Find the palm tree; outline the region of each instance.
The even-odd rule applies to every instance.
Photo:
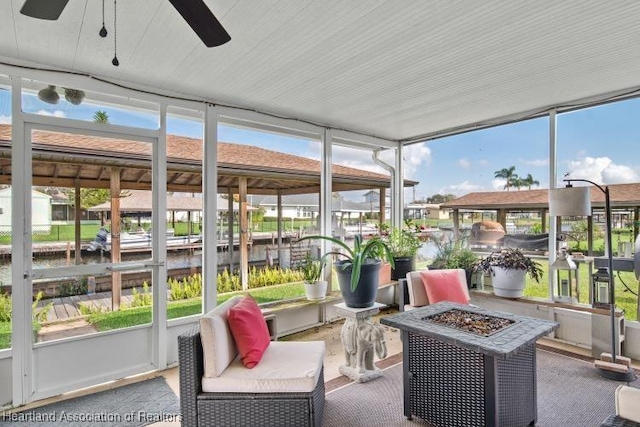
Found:
[[[520,178],[517,174],[514,174],[508,182],[509,186],[517,188],[518,192],[524,185],[524,180]],[[505,184],[505,188],[507,187]]]
[[[98,110],[94,113],[93,118],[94,122],[99,123],[109,123],[109,117],[107,111]]]
[[[504,188],[508,191],[512,185],[512,183],[515,176],[517,179],[517,175],[515,173],[515,166],[510,166],[512,167],[502,169],[494,172],[494,177],[497,178],[502,178],[506,180],[506,183]]]
[[[534,185],[538,186],[540,184],[539,181],[535,180],[532,176],[531,174],[527,174],[527,177],[521,180],[523,185],[528,187],[528,190],[531,190],[531,187]]]

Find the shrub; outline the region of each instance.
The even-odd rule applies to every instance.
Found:
[[[40,323],[46,321],[48,312],[53,305],[52,301],[43,307],[39,308],[37,307],[44,294],[41,290],[36,296],[32,304],[32,310],[34,323]],[[4,292],[0,292],[0,322],[10,322],[12,315],[12,301],[11,296]]]
[[[186,277],[179,281],[175,279],[171,278],[168,283],[170,300],[174,301],[195,298],[202,295],[202,277],[200,273]]]
[[[129,304],[124,304],[125,308],[144,307],[152,305],[152,296],[149,290],[149,286],[146,280],[143,284],[143,292],[139,293],[135,287],[132,290],[132,302]]]

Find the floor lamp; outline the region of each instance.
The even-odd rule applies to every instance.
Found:
[[[617,342],[615,311],[615,294],[613,270],[612,229],[610,197],[608,186],[602,186],[586,179],[564,179],[567,188],[554,189],[550,190],[549,203],[549,215],[554,216],[591,216],[590,186],[573,187],[572,182],[583,182],[591,184],[604,193],[605,197],[606,236],[607,246],[608,271],[611,332],[611,363],[618,365],[616,351]],[[636,378],[633,370],[627,365],[614,366],[616,367],[600,364],[597,368],[600,374],[607,378],[619,381],[631,381]],[[624,369],[619,366],[626,366],[626,371],[621,373]]]

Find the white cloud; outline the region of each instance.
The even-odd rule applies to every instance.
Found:
[[[380,173],[387,174],[386,170],[374,163],[372,159],[372,155],[371,151],[350,148],[342,146],[334,146],[332,151],[333,161],[336,164]],[[404,169],[404,177],[410,179],[415,179],[417,174],[424,165],[430,163],[431,159],[431,150],[424,144],[414,144],[403,149]],[[392,150],[386,150],[381,152],[379,158],[392,167],[395,163],[395,157]]]
[[[417,173],[421,170],[422,167],[431,163],[431,149],[426,144],[422,143],[423,144],[415,144],[408,146],[403,149],[404,171],[405,178],[416,178]]]
[[[592,158],[594,157],[585,157],[572,161],[568,161],[569,178],[587,179],[595,182],[599,184],[605,184],[628,183],[640,181],[640,174],[630,166],[625,165],[615,164],[610,158],[606,157]]]
[[[481,191],[483,186],[477,184],[471,183],[468,181],[463,181],[463,182],[456,184],[449,185],[443,188],[439,192],[439,194],[448,194],[450,193],[459,196],[472,192]]]
[[[350,148],[342,146],[334,146],[332,149],[332,158],[334,163],[337,164],[354,168],[386,174],[387,172],[381,167],[375,164],[372,159],[372,153],[369,151]],[[381,153],[380,158],[387,163],[393,165],[393,161],[387,153]]]
[[[523,164],[530,166],[537,167],[545,167],[549,165],[549,160],[548,158],[544,158],[542,159],[521,160]]]
[[[56,110],[52,112],[51,111],[43,110],[39,110],[36,114],[48,116],[52,116],[61,118],[65,118],[66,116],[65,112],[60,110]]]
[[[488,160],[484,159],[480,159],[478,162],[479,166],[484,167],[486,167],[490,165],[490,162]]]
[[[506,180],[501,178],[496,178],[491,181],[491,185],[494,190],[503,190],[506,184]]]
[[[0,124],[10,124],[11,122],[11,117],[9,116],[4,115],[0,115]]]
[[[458,160],[458,165],[464,169],[469,169],[471,166],[471,161],[465,158],[462,158]]]

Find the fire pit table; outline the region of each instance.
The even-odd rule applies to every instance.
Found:
[[[402,333],[403,349],[404,414],[409,420],[414,415],[437,426],[519,426],[534,425],[537,418],[536,365],[535,341],[553,331],[560,325],[556,322],[501,312],[495,312],[483,308],[446,302],[436,304],[381,318],[380,323],[400,329]]]

